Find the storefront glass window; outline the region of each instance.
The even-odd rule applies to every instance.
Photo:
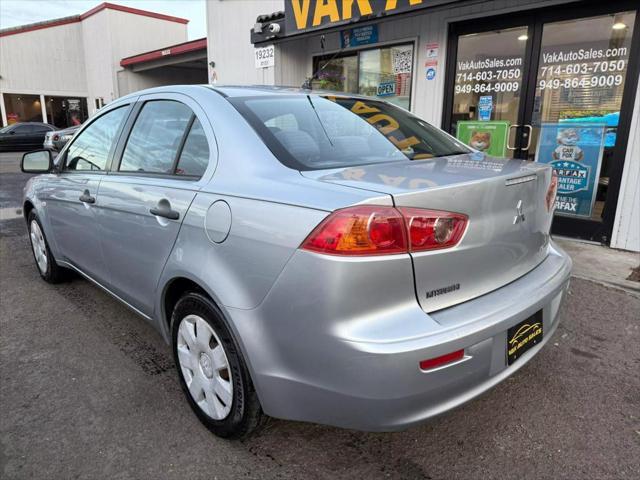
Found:
[[[6,93],[3,95],[4,99],[8,125],[20,122],[43,122],[41,104],[39,95],[11,94]]]
[[[617,131],[630,52],[635,12],[623,12],[615,14],[544,24],[537,77],[535,100],[531,122],[533,129],[532,145],[538,146],[529,150],[529,159],[553,164],[559,173],[561,182],[555,213],[601,219],[607,195],[613,150],[617,140]]]
[[[46,96],[45,99],[48,122],[60,128],[64,128],[79,125],[85,121],[87,117],[87,98],[72,97]]]
[[[315,79],[312,84],[314,89],[318,89],[336,91],[348,93],[356,93],[358,85],[358,57],[356,55],[334,58],[321,62]]]
[[[312,82],[313,88],[348,93],[356,93],[373,97],[388,101],[406,109],[410,109],[410,104],[413,58],[413,44],[408,44],[375,49],[362,50],[355,54],[338,57],[316,57],[314,64],[315,77]]]
[[[358,93],[373,97],[380,97],[406,109],[410,108],[411,79],[413,59],[413,45],[403,45],[371,50],[365,50],[360,53],[358,84]]]

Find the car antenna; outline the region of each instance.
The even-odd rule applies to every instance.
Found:
[[[336,58],[336,56],[343,52],[347,45],[346,45],[341,48],[309,77],[307,77],[301,87],[303,89],[312,90],[312,80],[327,67],[332,60]],[[320,39],[320,45],[322,53],[324,56],[325,44],[325,35],[323,34]]]

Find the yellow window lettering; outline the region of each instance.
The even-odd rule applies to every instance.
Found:
[[[313,21],[313,26],[319,26],[322,22],[323,17],[329,17],[330,22],[336,22],[340,21],[340,17],[338,12],[338,8],[336,0],[318,0],[316,4]]]
[[[354,0],[343,0],[342,7],[342,20],[347,20],[352,18],[353,14],[353,6]],[[369,0],[356,0],[360,14],[361,15],[368,15],[372,14],[372,9]]]
[[[356,101],[351,109],[352,112],[358,115],[363,115],[363,114],[379,112],[380,110],[374,107],[370,107],[361,101]]]
[[[372,116],[367,119],[368,122],[373,125],[377,124],[381,122],[386,122],[388,126],[382,127],[376,125],[376,127],[379,131],[385,135],[390,133],[399,128],[399,124],[395,119],[388,115],[382,114],[378,114]]]
[[[299,29],[303,29],[307,28],[307,23],[310,5],[310,0],[291,0],[295,19],[297,28]]]
[[[403,150],[420,143],[420,141],[414,136],[409,137],[403,140],[399,140],[393,136],[388,136],[388,138],[398,149]]]
[[[342,173],[343,178],[349,180],[359,180],[365,176],[366,172],[364,169],[358,169],[354,168],[352,169],[348,169],[343,172]]]
[[[407,178],[405,177],[393,177],[381,174],[377,176],[382,180],[384,184],[392,186],[397,187]]]

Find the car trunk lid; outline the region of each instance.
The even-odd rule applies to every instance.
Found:
[[[412,253],[416,296],[422,308],[429,313],[485,294],[513,281],[535,268],[547,255],[551,215],[546,209],[545,196],[551,177],[551,169],[543,165],[517,160],[498,160],[475,154],[470,154],[420,161],[397,162],[324,171],[307,171],[302,174],[323,181],[390,194],[398,207],[413,207],[463,213],[469,217],[467,229],[459,244],[451,249]]]

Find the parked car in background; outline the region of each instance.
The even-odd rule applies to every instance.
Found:
[[[82,126],[73,126],[61,130],[51,131],[46,133],[43,148],[55,150],[60,151],[65,144],[72,138],[75,133]]]
[[[42,147],[46,133],[57,130],[55,126],[49,124],[37,122],[19,122],[0,129],[0,151],[28,151],[40,148]]]
[[[558,312],[569,283],[571,260],[549,237],[558,182],[549,165],[488,157],[404,110],[384,101],[346,94],[260,87],[170,86],[140,92],[113,101],[85,124],[54,160],[51,150],[26,153],[21,170],[38,174],[26,184],[23,207],[37,269],[45,281],[57,282],[69,268],[98,284],[153,324],[171,345],[181,385],[192,410],[211,431],[223,437],[241,437],[260,424],[263,415],[376,431],[400,430],[415,425],[474,398],[516,372],[548,342],[559,325]]]

